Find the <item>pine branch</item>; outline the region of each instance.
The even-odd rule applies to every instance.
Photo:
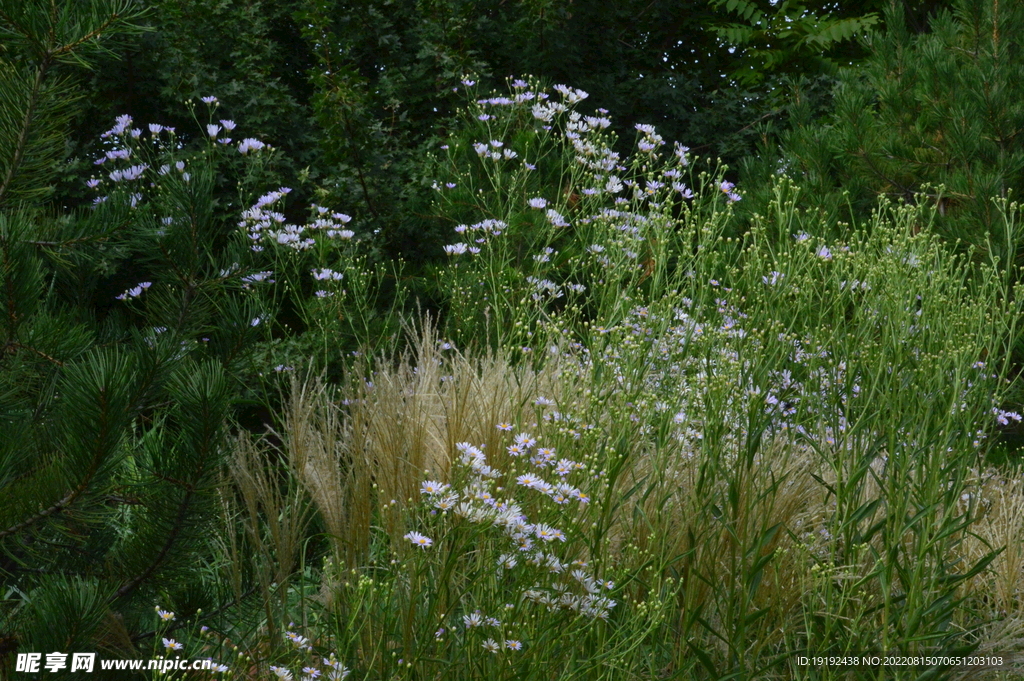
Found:
[[[88,491],[103,468],[106,460],[116,446],[120,429],[119,422],[125,418],[127,406],[118,394],[118,388],[109,383],[113,380],[124,380],[125,369],[124,365],[114,366],[100,360],[92,363],[67,367],[68,378],[63,385],[64,396],[70,404],[82,404],[81,408],[72,413],[64,415],[65,424],[72,427],[75,420],[87,418],[88,407],[95,406],[96,412],[93,418],[88,420],[90,435],[75,431],[74,445],[66,444],[69,448],[84,445],[82,467],[84,471],[78,482],[55,502],[18,522],[0,530],[0,539],[15,535],[71,507]],[[9,521],[16,519],[19,512],[27,512],[35,502],[23,503],[17,507],[8,501]],[[65,465],[71,470],[80,468],[72,463],[75,457],[67,456],[66,462],[54,462],[53,470],[57,472]],[[16,492],[8,490],[9,497],[22,501]],[[56,484],[64,486],[57,478]]]
[[[0,531],[0,539],[15,534],[40,521],[50,516],[63,510],[73,503],[76,498],[84,491],[88,484],[88,479],[70,492],[62,499],[50,507],[42,511],[20,523]]]
[[[35,35],[28,31],[12,17],[1,9],[0,10],[0,18],[4,21],[17,33],[21,35],[30,42],[34,44],[41,54],[46,52],[46,51],[42,44],[37,40]]]
[[[0,205],[3,205],[5,197],[18,168],[21,164],[28,142],[29,134],[32,126],[32,122],[38,102],[46,72],[51,64],[48,53],[38,68],[36,74],[28,100],[13,156],[4,178],[0,185]]]
[[[89,32],[84,36],[73,42],[56,49],[51,52],[52,56],[59,56],[70,52],[87,42],[99,37],[114,24],[121,16],[115,12],[99,27]]]
[[[100,435],[97,439],[97,448],[91,465],[82,481],[60,500],[44,510],[15,525],[0,531],[0,539],[16,534],[29,527],[71,506],[80,495],[86,490],[98,471],[103,457],[103,445],[109,424],[109,419],[103,418]],[[106,414],[104,407],[106,403],[105,395],[100,393],[101,413]]]
[[[182,376],[183,381],[173,393],[179,404],[197,407],[190,410],[183,406],[183,410],[193,414],[200,423],[199,431],[191,433],[194,437],[184,446],[195,455],[190,461],[194,464],[187,469],[193,472],[191,480],[178,482],[177,486],[184,491],[171,520],[171,527],[155,556],[144,569],[122,585],[110,598],[112,602],[124,597],[154,575],[164,562],[188,525],[187,520],[211,463],[216,460],[215,452],[217,445],[216,433],[219,429],[223,416],[218,409],[211,410],[211,401],[219,407],[224,406],[217,398],[224,399],[222,383],[211,383],[201,387],[191,383]],[[201,380],[203,371],[199,371],[189,378]],[[160,479],[170,480],[168,475],[156,475]],[[194,449],[187,446],[192,444]]]
[[[0,242],[3,248],[4,269],[8,274],[5,278],[5,284],[7,291],[7,312],[8,342],[12,342],[16,332],[18,316],[17,314],[15,285],[13,273],[13,264],[11,261],[11,245],[9,239],[2,239]]]
[[[185,525],[184,521],[187,516],[195,490],[194,486],[189,485],[185,496],[179,503],[173,527],[162,547],[155,557],[150,563],[147,568],[119,588],[109,600],[113,602],[131,592],[152,575],[158,568],[172,548]]]
[[[16,341],[9,341],[4,344],[3,351],[4,354],[12,354],[19,349],[24,349],[30,351],[59,366],[64,366],[64,362],[53,357],[35,348]]]

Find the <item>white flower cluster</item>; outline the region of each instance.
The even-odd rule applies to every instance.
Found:
[[[303,667],[299,681],[344,681],[352,672],[336,658],[332,652],[328,658],[321,658],[321,664],[314,663]],[[292,632],[286,632],[285,636],[299,649],[311,653],[313,649],[306,638]],[[294,681],[295,677],[290,669],[273,665],[269,668],[276,678],[285,681]]]
[[[125,300],[138,297],[151,286],[151,282],[143,282],[127,290],[121,294],[115,297],[118,300]]]
[[[315,279],[321,281],[326,280],[341,281],[344,277],[343,273],[337,272],[329,268],[319,268],[311,270],[311,273]]]
[[[266,145],[260,140],[253,138],[245,138],[238,144],[238,151],[243,155],[247,155],[249,152],[262,150]]]
[[[1003,426],[1008,426],[1011,420],[1019,424],[1022,420],[1022,416],[1016,412],[1007,411],[997,408],[993,408],[992,412],[995,416],[998,423]]]
[[[557,102],[543,103],[538,103],[532,106],[532,113],[534,118],[545,123],[551,123],[558,114],[566,111],[567,107],[563,104]]]
[[[588,93],[580,89],[576,89],[562,84],[556,84],[554,88],[564,99],[567,104],[571,106],[589,97]]]
[[[354,232],[350,230],[341,228],[353,220],[349,215],[337,212],[331,212],[328,208],[321,206],[313,205],[312,208],[316,214],[313,221],[307,227],[306,229],[319,230],[326,234],[329,238],[335,238],[344,240],[348,240],[354,237]]]
[[[94,162],[96,166],[120,161],[128,163],[135,154],[133,146],[143,135],[143,129],[134,127],[132,117],[128,114],[117,117],[113,127],[100,135],[104,143],[113,146]],[[113,168],[106,176],[115,185],[144,179],[151,166],[146,163],[135,163],[126,167]],[[174,141],[175,128],[155,123],[147,125],[150,136],[150,141],[165,152],[180,148],[180,144]],[[207,135],[221,145],[231,144],[231,138],[219,136],[221,132],[228,133],[236,128],[236,122],[222,118],[218,123],[210,123],[205,126]],[[243,155],[266,147],[265,143],[253,138],[246,138],[237,146]],[[185,162],[179,160],[173,164],[183,182],[189,183],[192,175],[185,170]],[[128,194],[130,205],[135,208],[143,198],[141,193]],[[90,189],[98,189],[104,181],[95,177],[85,182]],[[157,172],[160,176],[167,176],[172,166],[168,163],[160,166]],[[93,202],[98,205],[107,201],[108,196],[97,196]],[[204,97],[203,102],[217,105],[216,97]],[[168,143],[164,142],[163,134],[168,136]]]
[[[554,299],[561,298],[563,293],[560,287],[552,281],[532,276],[527,277],[528,282],[534,285],[535,291],[532,295],[533,300],[539,301],[545,298]]]
[[[305,250],[316,244],[313,238],[303,238],[305,228],[287,223],[284,214],[270,209],[286,195],[291,192],[291,188],[283,187],[275,191],[270,192],[260,197],[254,205],[242,213],[242,220],[237,223],[239,227],[247,230],[249,238],[253,242],[252,251],[263,251],[261,243],[274,242],[299,250]]]
[[[556,553],[540,548],[557,543],[566,543],[568,538],[564,531],[549,524],[531,522],[516,499],[495,497],[495,480],[503,474],[488,464],[482,448],[463,441],[455,446],[467,476],[460,490],[439,481],[427,480],[421,485],[421,492],[434,509],[453,514],[471,522],[499,528],[510,542],[510,551],[500,556],[497,562],[498,570],[509,571],[526,564],[541,568],[554,580],[548,590],[536,585],[522,593],[527,599],[556,608],[562,607],[593,618],[606,618],[616,602],[599,594],[601,587],[612,589],[613,583],[601,583],[586,572],[586,562],[565,562]],[[508,455],[527,458],[538,471],[517,476],[515,489],[523,488],[542,495],[558,505],[589,503],[590,496],[565,480],[572,474],[585,469],[584,464],[565,458],[558,459],[554,448],[536,446],[538,440],[527,433],[519,433],[507,447]],[[497,626],[496,621],[477,612],[463,616],[465,627]],[[427,548],[433,544],[433,540],[415,531],[405,537],[416,546]],[[560,478],[557,482],[545,480],[539,473],[552,468]],[[499,430],[509,430],[510,424],[499,424]]]
[[[132,145],[144,134],[141,129],[133,127],[133,118],[127,114],[117,117],[114,127],[100,134],[105,144],[114,145],[94,161],[94,165],[115,164],[119,162],[129,163],[135,152]],[[141,180],[150,166],[145,163],[135,163],[111,169],[106,177],[115,185]],[[158,125],[148,126],[155,141],[160,132],[173,133],[175,129]],[[105,182],[99,178],[93,177],[85,183],[91,189],[97,189]],[[142,194],[132,192],[129,196],[130,205],[135,208],[142,199]],[[100,195],[93,200],[97,205],[106,201],[108,197]]]
[[[473,146],[479,157],[498,161],[503,159],[510,160],[518,156],[516,151],[506,148],[502,149],[504,143],[497,140],[492,140],[488,143],[474,143]]]
[[[248,284],[259,283],[274,283],[275,280],[269,278],[274,275],[272,271],[262,271],[241,277],[240,281],[242,282],[244,287],[248,288]],[[222,270],[221,276],[225,276],[225,274]]]
[[[562,214],[553,209],[548,209],[546,212],[546,216],[549,222],[555,227],[567,227],[571,225]]]
[[[492,219],[487,219],[472,225],[460,224],[453,229],[459,234],[466,234],[477,233],[481,235],[475,239],[475,243],[482,245],[487,243],[487,236],[500,236],[507,227],[506,223],[500,220]],[[467,253],[477,255],[481,251],[480,246],[471,246],[459,241],[459,243],[444,246],[444,251],[449,255],[459,255]]]
[[[350,240],[355,233],[345,227],[351,220],[350,216],[342,213],[332,212],[326,208],[314,205],[313,209],[316,215],[312,221],[305,225],[297,225],[288,223],[283,213],[270,209],[292,191],[289,187],[282,187],[260,197],[254,205],[242,213],[242,217],[237,226],[246,230],[254,251],[262,251],[264,243],[274,243],[297,250],[306,250],[312,248],[318,241],[311,235],[323,234],[330,239]]]
[[[226,134],[235,129],[236,125],[234,121],[221,119],[220,121],[220,125],[214,124],[207,124],[206,128],[208,136],[219,143],[224,145],[232,143],[232,138],[226,137],[218,138],[219,133],[223,130]]]
[[[101,134],[101,139],[115,138],[127,136],[137,139],[142,135],[141,129],[131,127],[134,121],[130,115],[125,114],[117,117],[115,121],[115,125],[109,130]],[[174,130],[167,127],[167,130]]]
[[[646,153],[652,153],[659,147],[665,144],[664,139],[658,134],[653,126],[648,124],[638,124],[634,127],[641,133],[641,138],[637,144],[639,150]]]

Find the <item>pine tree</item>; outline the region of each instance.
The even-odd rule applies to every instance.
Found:
[[[65,151],[64,131],[75,102],[75,67],[87,66],[97,50],[114,47],[112,40],[138,31],[139,6],[132,0],[48,1],[0,0],[0,411],[0,587],[0,671],[12,662],[14,652],[116,652],[119,657],[139,657],[133,643],[154,628],[153,605],[213,609],[223,602],[214,579],[202,579],[217,516],[217,486],[224,464],[226,422],[248,354],[260,332],[261,307],[238,280],[251,269],[251,250],[244,235],[217,213],[213,188],[221,165],[249,163],[249,176],[260,180],[259,163],[215,142],[199,134],[199,151],[189,151],[171,132],[151,126],[146,136],[125,116],[108,132],[105,170],[91,184],[107,191],[88,209],[69,213],[46,202]],[[188,170],[173,169],[173,156]],[[149,148],[151,163],[140,158]]]
[[[999,0],[958,0],[934,15],[928,32],[915,34],[907,29],[901,4],[892,3],[886,14],[884,33],[870,35],[865,41],[872,54],[863,64],[843,72],[836,87],[829,115],[815,120],[801,100],[794,107],[794,129],[783,137],[781,154],[766,154],[772,163],[748,165],[748,172],[787,172],[803,187],[808,206],[839,219],[865,220],[880,196],[911,202],[925,199],[938,207],[937,229],[952,242],[975,246],[978,256],[998,255],[1004,263],[1020,256],[1014,244],[1006,242],[1002,215],[992,199],[1019,198],[1024,184],[1024,6]]]

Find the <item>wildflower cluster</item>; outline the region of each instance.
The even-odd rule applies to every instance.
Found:
[[[180,641],[170,637],[160,635],[159,640],[159,647],[156,652],[158,657],[174,654],[180,658],[180,651],[184,650],[186,646]],[[158,619],[158,631],[163,632],[164,626],[177,621],[176,613],[162,609],[158,604],[154,609]],[[207,658],[211,663],[210,670],[215,674],[222,674],[231,670],[226,664],[220,663],[211,657]],[[200,636],[207,636],[209,632],[208,628],[204,626],[199,629]],[[209,649],[205,645],[204,650]]]
[[[507,148],[501,149],[505,145],[497,140],[492,140],[488,143],[474,143],[474,149],[478,156],[492,160],[497,161],[504,159],[509,160],[516,158],[519,154],[511,149]]]
[[[554,447],[538,447],[537,439],[527,433],[518,433],[506,447],[506,453],[514,459],[526,459],[534,470],[514,477],[515,485],[505,491],[512,496],[500,497],[496,481],[506,478],[505,474],[489,464],[481,446],[463,442],[456,445],[462,473],[458,487],[428,479],[422,484],[421,491],[430,507],[484,528],[497,528],[504,537],[504,549],[497,549],[496,569],[519,583],[524,581],[533,585],[519,590],[519,598],[545,606],[551,611],[565,609],[592,619],[607,619],[616,602],[603,593],[615,586],[612,582],[600,582],[588,571],[586,562],[567,558],[553,547],[564,543],[570,551],[575,551],[565,531],[549,523],[531,521],[523,506],[537,507],[539,513],[544,513],[542,499],[554,504],[556,508],[570,504],[587,505],[591,497],[570,481],[587,467],[583,463],[558,456]],[[500,625],[499,621],[476,612],[463,616],[466,629]],[[429,547],[434,542],[422,534],[412,532],[405,536],[416,546]],[[503,647],[517,651],[522,643],[508,640]],[[499,644],[485,642],[484,647],[496,653]],[[544,479],[545,472],[555,473],[556,479]],[[546,575],[544,585],[534,579],[539,575]],[[506,430],[510,424],[498,424],[498,430]]]
[[[588,94],[560,84],[549,90],[524,80],[510,82],[510,95],[475,99],[468,127],[476,138],[445,144],[449,177],[434,182],[442,206],[461,218],[454,229],[458,240],[443,247],[450,256],[473,255],[473,259],[452,258],[447,289],[458,302],[459,326],[467,333],[488,318],[509,346],[527,350],[541,320],[575,316],[588,307],[602,314],[617,303],[610,292],[634,287],[645,281],[667,287],[669,272],[677,267],[666,254],[685,236],[676,223],[697,210],[687,202],[706,204],[717,214],[724,214],[724,206],[740,199],[733,185],[707,174],[695,174],[688,148],[677,143],[669,156],[658,153],[667,143],[650,124],[640,124],[636,153],[627,158],[615,151],[608,112],[600,109],[590,116],[575,110]],[[565,186],[553,195],[544,183],[544,176],[560,176]],[[489,218],[470,224],[464,217],[470,209]],[[578,300],[562,300],[565,290],[580,294]]]
[[[638,124],[634,127],[641,133],[641,138],[636,145],[641,152],[648,153],[655,152],[658,148],[665,144],[664,139],[656,133],[654,126],[647,124]]]
[[[304,653],[306,658],[303,662],[297,663],[297,667],[301,666],[301,673],[295,674],[289,666],[270,665],[270,670],[276,678],[285,681],[343,681],[351,674],[351,670],[339,661],[333,652],[327,658],[314,654],[314,648],[307,638],[293,631],[286,631],[284,635],[298,653]]]
[[[248,293],[247,307],[256,306],[256,311],[232,306],[240,315],[228,323],[234,329],[254,328],[273,319],[273,310],[280,305],[282,296],[290,296],[308,328],[317,329],[325,336],[340,330],[324,328],[324,320],[340,320],[354,317],[335,308],[352,304],[347,292],[365,293],[367,281],[353,272],[352,244],[356,242],[351,216],[313,203],[304,222],[295,221],[286,203],[292,190],[285,186],[258,194],[254,191],[275,157],[273,149],[255,138],[233,139],[243,126],[226,117],[215,115],[220,103],[215,97],[204,97],[209,121],[195,121],[204,134],[187,146],[173,128],[159,124],[137,125],[130,115],[118,116],[114,126],[100,137],[105,151],[94,163],[105,172],[88,180],[87,185],[98,193],[95,207],[109,213],[130,210],[143,238],[132,242],[151,246],[175,266],[155,268],[146,279],[115,296],[120,301],[137,299],[150,289],[166,291],[164,282],[191,277],[229,286],[202,288],[212,295],[230,295],[240,288]],[[221,205],[238,212],[231,240],[223,240],[225,229],[213,198],[220,176],[229,174],[228,170],[245,173],[239,187],[240,196],[257,196],[253,202],[236,207],[222,200]],[[297,359],[275,352],[263,366],[288,366]],[[222,262],[197,255],[214,243]],[[309,345],[327,347],[325,343],[313,341],[309,333]],[[311,280],[311,295],[302,296]]]
[[[996,420],[999,425],[1005,426],[1009,425],[1011,420],[1019,424],[1022,420],[1022,416],[1016,412],[1003,410],[997,407],[993,407],[992,412],[995,416]]]
[[[152,282],[142,282],[119,295],[115,297],[118,300],[127,300],[132,298],[136,298],[142,295],[143,292],[151,287]]]
[[[106,150],[93,163],[97,166],[103,166],[107,178],[93,176],[86,184],[90,189],[108,192],[93,199],[95,204],[107,202],[109,192],[123,189],[132,208],[136,207],[143,198],[142,188],[158,186],[161,179],[176,177],[186,184],[192,180],[192,172],[188,169],[186,160],[182,158],[181,145],[175,128],[156,123],[149,123],[144,130],[136,126],[133,117],[126,114],[117,117],[114,126],[101,134],[101,140]],[[231,145],[232,139],[226,136],[237,127],[233,120],[221,119],[216,123],[207,123],[205,130],[210,142],[219,145]],[[265,147],[264,143],[252,138],[247,138],[237,146],[242,156]],[[202,99],[209,104],[216,104],[216,97]]]
[[[327,299],[335,298],[329,303],[335,306],[345,305],[345,292],[339,285],[353,269],[346,244],[354,242],[355,232],[348,227],[352,220],[351,216],[316,204],[311,205],[309,219],[304,225],[288,222],[283,205],[291,189],[285,186],[260,196],[254,204],[243,212],[237,226],[245,235],[251,251],[261,253],[270,245],[269,254],[293,290],[301,290],[305,286],[297,280],[310,277],[314,286],[312,298],[296,300],[299,309],[309,327],[319,328],[324,335],[331,333],[323,324],[348,316],[337,311],[332,312],[324,309]],[[274,281],[266,278],[274,273],[269,270],[250,275],[242,280],[244,285],[259,281]],[[339,258],[335,252],[343,248],[347,251]],[[357,278],[357,288],[362,282]]]
[[[487,243],[488,238],[500,236],[507,227],[507,224],[499,220],[487,219],[472,225],[460,225],[455,228],[456,233],[469,235],[480,234],[473,240],[477,244],[482,245]],[[481,251],[481,246],[471,246],[460,242],[452,245],[445,246],[444,251],[450,255],[460,255],[468,252],[472,255],[478,255]]]
[[[127,194],[131,206],[136,207],[143,197],[136,189],[145,185],[139,182],[149,175],[151,164],[144,159],[145,155],[140,147],[144,133],[141,128],[134,127],[133,117],[127,115],[118,116],[113,127],[101,134],[101,139],[106,149],[103,154],[94,161],[94,165],[103,166],[106,173],[106,179],[94,176],[85,183],[91,189],[108,192],[123,189]],[[149,142],[158,147],[172,146],[175,139],[175,128],[155,124],[149,126]],[[183,162],[179,161],[175,166],[176,170],[186,182],[190,179]],[[159,175],[166,175],[171,169],[170,164],[160,166]],[[94,204],[104,203],[109,198],[106,194],[94,198]]]
[[[264,244],[271,243],[300,251],[310,249],[318,243],[315,235],[320,234],[331,240],[351,240],[355,233],[345,227],[352,219],[347,214],[335,212],[320,206],[313,205],[314,219],[305,225],[299,225],[288,223],[283,213],[273,209],[292,190],[286,186],[262,195],[250,208],[243,212],[238,227],[246,232],[253,251],[263,251]]]

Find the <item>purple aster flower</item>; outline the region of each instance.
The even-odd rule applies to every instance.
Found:
[[[239,152],[246,156],[251,151],[257,151],[263,149],[266,145],[262,142],[253,138],[246,138],[239,144],[238,148]]]
[[[123,171],[123,179],[128,180],[135,180],[141,177],[144,172],[149,166],[145,164],[140,164],[131,167]]]

